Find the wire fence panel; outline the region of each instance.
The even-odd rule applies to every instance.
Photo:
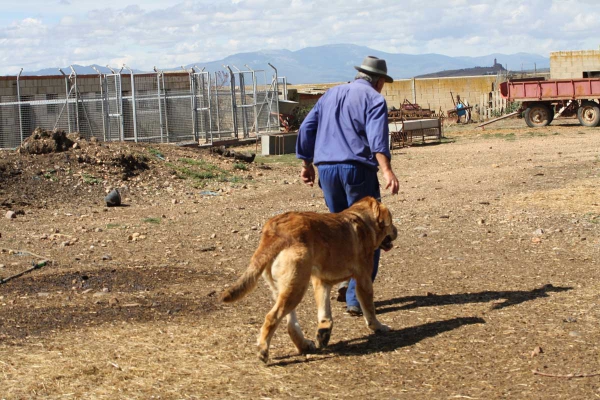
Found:
[[[0,96],[0,148],[14,148],[19,146],[21,142],[19,115],[19,106],[17,96]]]
[[[194,125],[192,115],[192,97],[189,91],[174,91],[166,90],[166,112],[168,123],[168,141],[172,142],[196,140],[194,132]]]
[[[195,141],[208,144],[218,141],[255,137],[272,130],[279,132],[277,75],[269,83],[265,71],[234,71],[212,73],[201,71],[139,74],[115,72],[107,74],[77,76],[74,71],[69,75],[50,77],[48,87],[44,87],[32,77],[27,77],[25,83],[16,76],[16,96],[0,95],[0,148],[17,148],[37,127],[47,130],[59,129],[69,132],[79,132],[82,137],[89,139],[93,137],[107,141],[168,142]]]
[[[161,107],[158,95],[159,85],[159,78],[156,73],[151,75],[135,75],[134,80],[134,86],[135,90],[134,95],[135,117],[137,141],[142,141],[163,142],[165,138],[161,121]]]

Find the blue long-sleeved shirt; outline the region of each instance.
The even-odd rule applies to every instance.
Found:
[[[358,162],[377,169],[378,164],[374,153],[384,153],[390,160],[388,114],[386,100],[367,81],[359,79],[350,83],[331,88],[322,96],[300,126],[296,147],[297,158],[312,161],[317,165],[323,163]]]

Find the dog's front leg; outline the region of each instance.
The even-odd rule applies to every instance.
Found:
[[[367,326],[372,330],[376,332],[386,332],[390,330],[390,327],[379,322],[376,317],[373,299],[373,285],[370,276],[365,276],[355,278],[357,283],[356,288],[357,297],[359,301]]]
[[[313,277],[312,281],[314,289],[314,293],[318,312],[318,324],[316,337],[318,348],[325,348],[329,342],[333,325],[330,300],[330,295],[331,285],[323,283],[320,279]]]

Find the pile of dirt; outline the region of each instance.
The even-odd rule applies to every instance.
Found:
[[[30,154],[44,154],[62,152],[66,151],[72,147],[79,138],[79,134],[75,133],[67,134],[65,131],[59,130],[48,131],[40,128],[36,128],[30,137],[24,141],[18,150],[19,153]]]
[[[7,151],[0,160],[0,210],[10,210],[14,204],[25,202],[45,208],[62,204],[65,198],[75,198],[83,204],[94,204],[101,201],[108,192],[115,188],[128,187],[130,200],[137,196],[142,196],[163,191],[172,192],[188,188],[216,191],[226,191],[233,187],[242,187],[252,181],[253,171],[262,175],[264,166],[242,163],[238,157],[226,157],[203,149],[174,146],[170,144],[115,142],[101,142],[94,138],[87,140],[78,134],[66,134],[58,131],[52,132],[37,130],[18,151]],[[234,153],[246,156],[246,152],[238,151]],[[255,154],[249,154],[253,162]]]

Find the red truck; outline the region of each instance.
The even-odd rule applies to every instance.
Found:
[[[600,106],[596,100],[600,98],[600,78],[583,78],[560,80],[546,80],[542,78],[509,80],[500,84],[501,96],[509,101],[522,103],[520,111],[529,127],[539,127],[546,126],[551,123],[555,116],[572,116],[576,114],[581,124],[590,127],[598,126],[600,122]]]

